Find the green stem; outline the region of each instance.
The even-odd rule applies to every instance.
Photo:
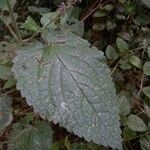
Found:
[[[146,132],[142,134],[136,136],[126,139],[123,140],[124,142],[136,139],[137,138],[142,137],[146,135],[149,135],[150,132],[148,132],[150,131]]]
[[[11,18],[16,31],[16,33],[18,38],[18,42],[21,43],[22,41],[22,39],[20,31],[18,27],[17,23],[13,14],[13,9],[12,8],[9,0],[6,0],[7,5]]]
[[[40,33],[47,27],[52,23],[57,20],[60,16],[60,14],[59,14],[55,17],[57,18],[51,19],[50,18],[50,22],[41,28],[36,31],[30,38],[23,40],[23,42],[27,42],[31,40]]]
[[[0,18],[2,21],[6,26],[14,38],[19,42],[18,36],[16,34],[11,28],[0,15]]]

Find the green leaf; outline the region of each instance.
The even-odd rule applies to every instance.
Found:
[[[143,4],[145,4],[149,9],[150,7],[150,1],[148,0],[142,0]]]
[[[145,63],[143,67],[144,73],[145,75],[149,75],[150,77],[150,61],[149,61]]]
[[[5,24],[10,25],[8,24],[12,24],[12,20],[11,16],[3,16],[3,20],[5,21]],[[17,13],[13,13],[13,15],[15,19],[16,21],[18,17],[18,14]]]
[[[10,97],[6,95],[1,95],[0,98],[0,133],[8,126],[10,125],[13,119],[13,117],[11,113],[12,109],[11,111],[11,106],[12,102]]]
[[[120,115],[120,122],[122,126],[126,126],[127,125],[128,117],[123,115]]]
[[[150,98],[150,86],[148,86],[146,87],[143,88],[143,93]]]
[[[7,5],[6,0],[0,0],[0,9],[4,10],[8,10],[8,9]],[[9,0],[12,8],[13,8],[16,3],[16,0]]]
[[[53,12],[44,14],[43,15],[41,19],[41,24],[44,26],[48,26],[48,28],[52,28],[56,29],[57,27],[56,23],[54,22],[57,22],[53,20],[60,15],[59,14],[58,12]],[[59,22],[63,27],[64,23],[65,25],[66,19],[64,16],[65,20],[64,19],[58,20],[61,22]]]
[[[13,57],[14,59],[15,51],[16,51],[18,46],[17,43],[13,42],[15,43],[11,43],[11,44],[5,41],[1,41],[0,44],[0,65],[5,64],[6,65],[7,64],[11,64],[12,60]]]
[[[134,66],[140,69],[141,69],[142,65],[140,58],[134,55],[130,55],[129,58],[129,62]]]
[[[118,111],[120,110],[117,101],[117,97],[112,79],[109,74],[110,70],[106,63],[103,53],[94,47],[91,48],[89,42],[70,32],[65,32],[49,29],[49,31],[42,34],[43,39],[52,45],[44,46],[39,42],[31,43],[24,47],[19,51],[14,61],[13,71],[16,79],[17,79],[17,89],[21,91],[23,97],[26,97],[28,104],[33,106],[35,111],[39,113],[41,117],[46,118],[50,121],[52,120],[56,123],[60,123],[60,126],[66,127],[68,131],[73,132],[77,135],[84,138],[88,141],[93,141],[98,144],[102,144],[106,146],[110,146],[114,148],[122,149],[121,142],[121,134]]]
[[[117,38],[116,43],[118,48],[121,53],[125,53],[128,52],[128,46],[127,42],[120,38]]]
[[[136,136],[137,134],[137,133],[127,127],[126,126],[123,130],[123,137],[125,140],[129,140]]]
[[[96,144],[89,142],[91,143],[85,143],[81,142],[79,143],[73,143],[72,146],[72,150],[109,150],[109,148],[106,148],[100,145],[96,145]]]
[[[4,84],[3,89],[6,89],[11,87],[15,85],[16,83],[16,81],[14,79],[10,79]]]
[[[25,22],[25,23],[22,24],[22,28],[24,28],[28,30],[36,32],[36,31],[40,29],[40,28],[37,24],[33,19],[32,17],[28,16]]]
[[[20,125],[22,124],[18,124],[12,128],[14,133],[12,133],[10,138],[9,141],[9,146],[8,144],[9,149],[22,150],[50,150],[52,146],[52,130],[50,126],[44,122],[39,121],[34,125],[28,125],[24,128]]]
[[[82,36],[84,32],[84,23],[80,23],[80,21],[76,18],[70,15],[74,12],[70,11],[72,12],[66,14],[61,18],[60,18],[57,20],[54,19],[56,18],[60,15],[59,14],[58,12],[53,12],[45,14],[44,13],[42,19],[41,17],[41,22],[43,26],[47,26],[48,25],[47,29],[48,28],[50,29],[54,28],[52,29],[57,29],[58,27],[65,30],[69,30],[74,33],[80,36]]]
[[[121,95],[120,98],[120,114],[124,115],[128,115],[130,113],[131,109],[131,105],[128,99],[125,95]]]
[[[64,144],[67,149],[68,150],[72,150],[72,146],[68,138],[68,135],[65,139],[65,143]]]
[[[139,132],[143,132],[147,130],[147,127],[142,119],[136,115],[132,115],[132,113],[128,118],[127,124],[128,126],[131,130]]]
[[[105,24],[103,23],[97,23],[93,25],[92,28],[94,31],[100,31],[104,29],[105,28]]]
[[[139,24],[145,26],[143,25],[147,25],[150,24],[150,18],[149,14],[143,13],[139,13],[136,18],[136,22]]]
[[[150,118],[150,106],[148,106],[145,102],[144,107],[144,111],[146,115]]]
[[[84,23],[79,23],[81,22],[77,19],[73,17],[71,18],[66,22],[69,23],[65,26],[69,26],[69,27],[73,33],[75,33],[77,35],[82,37],[84,33]]]
[[[87,150],[87,145],[85,143],[81,142],[82,143],[74,143],[73,146],[72,150]]]
[[[119,56],[118,52],[115,50],[117,49],[115,49],[110,45],[109,45],[106,50],[106,57],[111,60],[116,60]]]
[[[98,18],[107,16],[106,15],[106,13],[101,11],[98,11],[94,13],[93,17]]]
[[[109,4],[105,5],[104,9],[107,11],[109,11],[113,10],[113,5],[112,4]]]
[[[0,65],[0,78],[6,80],[12,75],[11,71],[11,67],[4,65]]]
[[[140,138],[140,145],[142,150],[149,150],[150,148],[150,135],[147,135]]]
[[[127,59],[123,59],[119,61],[120,68],[124,70],[128,70],[132,68],[132,66],[128,61]]]
[[[106,24],[107,30],[111,30],[115,28],[116,27],[116,23],[109,20],[106,22]]]

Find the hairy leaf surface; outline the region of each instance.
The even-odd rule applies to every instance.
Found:
[[[23,125],[21,123],[17,123],[13,125],[13,132],[11,134],[11,138],[9,140],[9,145],[8,145],[10,150],[51,150],[52,144],[52,131],[50,126],[44,122],[39,121],[34,125],[33,126],[28,124],[24,129]]]
[[[33,106],[35,111],[39,113],[43,118],[47,118],[50,122],[53,119],[54,123],[58,123],[62,126],[67,128],[68,131],[73,132],[77,135],[84,138],[88,141],[94,141],[95,143],[120,149],[122,148],[121,143],[120,128],[118,111],[119,111],[114,85],[110,76],[109,75],[110,71],[106,63],[102,52],[97,50],[95,47],[91,47],[89,43],[83,39],[69,32],[64,32],[53,30],[46,32],[42,35],[45,41],[49,43],[46,47],[39,42],[36,42],[24,47],[19,51],[14,61],[13,71],[18,82],[16,87],[21,90],[22,96],[26,97],[28,104]]]
[[[10,97],[5,95],[1,95],[3,96],[0,96],[0,133],[9,125],[10,125],[11,122],[13,118],[11,112],[11,104],[12,102]]]

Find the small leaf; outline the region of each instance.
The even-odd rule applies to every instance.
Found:
[[[11,136],[9,140],[9,146],[8,144],[9,149],[22,150],[51,150],[52,144],[52,130],[50,126],[44,122],[39,121],[34,124],[36,125],[27,125],[24,129],[23,126],[21,124],[17,124],[17,126],[14,125],[13,130]]]
[[[28,16],[26,21],[24,21],[26,22],[22,24],[22,28],[24,28],[28,30],[36,32],[36,31],[40,29],[40,28],[37,24],[33,19],[32,17]]]
[[[16,57],[15,56],[16,48],[17,50],[18,46],[16,42],[12,43],[11,44],[5,41],[1,41],[0,44],[0,64],[3,65],[11,64],[12,60],[12,58]]]
[[[9,25],[10,24],[12,23],[12,18],[9,16],[3,16],[3,20],[5,20],[5,24]],[[13,13],[14,19],[17,20],[18,16],[18,14],[17,13]]]
[[[131,34],[133,33],[127,33],[129,32],[121,31],[123,32],[119,32],[117,35],[121,38],[127,41],[130,41],[133,35]]]
[[[78,20],[80,19],[78,19],[73,16],[71,16],[71,13],[68,13],[63,16],[60,20],[59,23],[57,23],[53,20],[60,14],[57,12],[50,12],[52,13],[43,14],[43,17],[41,18],[41,22],[43,26],[47,26],[47,24],[49,24],[47,28],[51,29],[54,28],[52,29],[57,29],[58,25],[61,28],[65,29],[63,30],[67,30],[67,29],[76,34],[77,35],[82,36],[84,32],[84,23],[82,23]],[[75,12],[72,12],[73,10],[71,12],[73,13]],[[77,14],[73,14],[75,15]]]
[[[12,102],[10,97],[5,95],[1,95],[3,96],[0,96],[0,133],[8,126],[10,125],[13,119],[13,117],[11,113],[12,109],[11,111],[12,108],[11,107]]]
[[[14,79],[10,79],[4,84],[3,89],[6,89],[11,87],[15,85],[16,83],[16,81]]]
[[[4,10],[8,10],[8,9],[7,5],[6,0],[0,0],[0,9]],[[9,0],[12,8],[13,8],[16,3],[16,0]]]
[[[41,23],[43,26],[47,26],[48,24],[48,28],[52,28],[56,29],[57,28],[57,24],[56,26],[54,19],[59,15],[58,12],[53,12],[44,14],[43,15],[41,19]],[[60,23],[62,25],[64,25],[64,20],[62,23],[62,19]]]
[[[130,55],[129,58],[129,62],[134,66],[140,69],[142,66],[142,64],[140,58],[134,55]]]
[[[115,28],[116,27],[116,23],[109,20],[106,22],[106,24],[107,30],[111,30]]]
[[[131,109],[131,105],[128,99],[125,95],[121,95],[120,100],[120,114],[124,115],[128,115],[130,113]]]
[[[121,15],[117,14],[116,17],[118,20],[125,20],[126,19],[125,15]]]
[[[145,63],[143,67],[144,73],[145,75],[149,75],[150,77],[150,61],[149,61]]]
[[[147,130],[147,127],[142,119],[136,115],[130,115],[128,118],[127,124],[130,129],[134,131],[141,132],[143,132]]]
[[[126,41],[120,38],[117,38],[116,43],[118,48],[121,53],[125,53],[128,52],[128,45]]]
[[[150,86],[148,86],[146,87],[143,88],[143,93],[150,98]]]
[[[150,16],[148,14],[144,13],[139,13],[139,15],[137,15],[136,20],[137,23],[144,26],[145,25],[146,25],[150,24]]]
[[[97,23],[93,25],[92,28],[94,31],[100,31],[104,29],[105,28],[105,24],[103,23],[99,24],[101,23]]]
[[[123,138],[126,140],[130,140],[130,138],[132,138],[136,136],[137,134],[137,133],[127,127],[126,126],[123,130]]]
[[[75,33],[77,35],[82,37],[84,33],[84,23],[79,23],[81,22],[77,19],[73,17],[68,20],[70,21],[67,21],[67,25],[65,26],[69,26],[69,27],[73,33]]]
[[[148,0],[142,0],[143,4],[145,4],[149,9],[150,7],[150,1]]]
[[[145,102],[144,107],[144,111],[146,115],[150,118],[150,106],[148,106]]]
[[[105,5],[104,9],[107,11],[109,11],[113,10],[113,5],[112,4],[109,4]]]
[[[147,135],[140,138],[140,145],[142,150],[150,150],[150,135],[147,134]]]
[[[8,78],[12,75],[11,71],[11,67],[4,65],[0,65],[0,78],[5,80],[10,79]]]
[[[115,50],[117,49],[115,49],[110,45],[109,45],[106,50],[106,55],[108,59],[112,60],[116,60],[119,56],[118,52]]]
[[[123,115],[120,116],[120,121],[122,126],[126,126],[127,125],[128,117]]]
[[[101,11],[98,11],[94,13],[93,17],[98,18],[107,16],[106,15],[106,13]]]
[[[132,66],[128,61],[127,59],[123,59],[119,61],[120,68],[124,70],[128,70],[132,68]]]

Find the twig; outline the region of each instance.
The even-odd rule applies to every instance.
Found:
[[[95,12],[100,6],[102,2],[102,0],[97,0],[90,8],[87,13],[85,14],[85,16],[81,19],[80,23],[83,23],[92,13]],[[96,6],[96,7],[95,6]],[[95,7],[95,8],[94,8]]]
[[[11,29],[10,24],[9,26],[1,16],[0,19],[3,21],[1,22],[5,22],[4,23],[14,38],[18,41],[19,41],[19,40],[15,32]]]
[[[10,1],[8,0],[6,0],[7,5],[11,18],[16,31],[17,38],[19,43],[23,42],[22,41],[22,39],[21,34],[19,29],[15,18],[13,14],[13,10],[10,4]]]
[[[141,58],[143,61],[145,50],[146,52],[146,40],[144,40],[143,43],[143,47],[142,58]]]
[[[148,130],[148,132],[138,135],[134,137],[127,139],[122,140],[124,141],[129,141],[137,138],[142,137],[146,135],[149,135],[150,132]]]
[[[144,77],[144,73],[143,73],[141,78],[141,82],[139,91],[137,95],[137,97],[139,97],[142,91],[143,87]],[[141,60],[143,60],[144,55],[146,48],[146,41],[144,39],[143,44],[143,50]]]
[[[141,80],[140,89],[137,95],[138,95],[139,98],[141,91],[142,93],[144,79],[144,74],[142,74]]]
[[[119,60],[113,69],[110,73],[109,76],[111,76],[114,72],[119,64],[120,60]]]
[[[95,6],[96,6],[99,1],[100,0],[96,0],[98,1],[95,1],[93,5],[91,6],[90,7],[86,13],[85,13],[83,17],[82,16],[80,22],[84,22],[82,21],[86,19],[84,18],[88,18],[86,17],[87,15],[90,16],[88,15],[91,11],[92,10],[93,10]]]
[[[95,1],[95,2],[89,9],[83,17],[81,18],[80,23],[82,23],[91,15],[98,9],[100,8],[100,5],[102,7],[106,4],[112,0],[106,0],[102,5],[102,1],[104,0],[99,0]]]

